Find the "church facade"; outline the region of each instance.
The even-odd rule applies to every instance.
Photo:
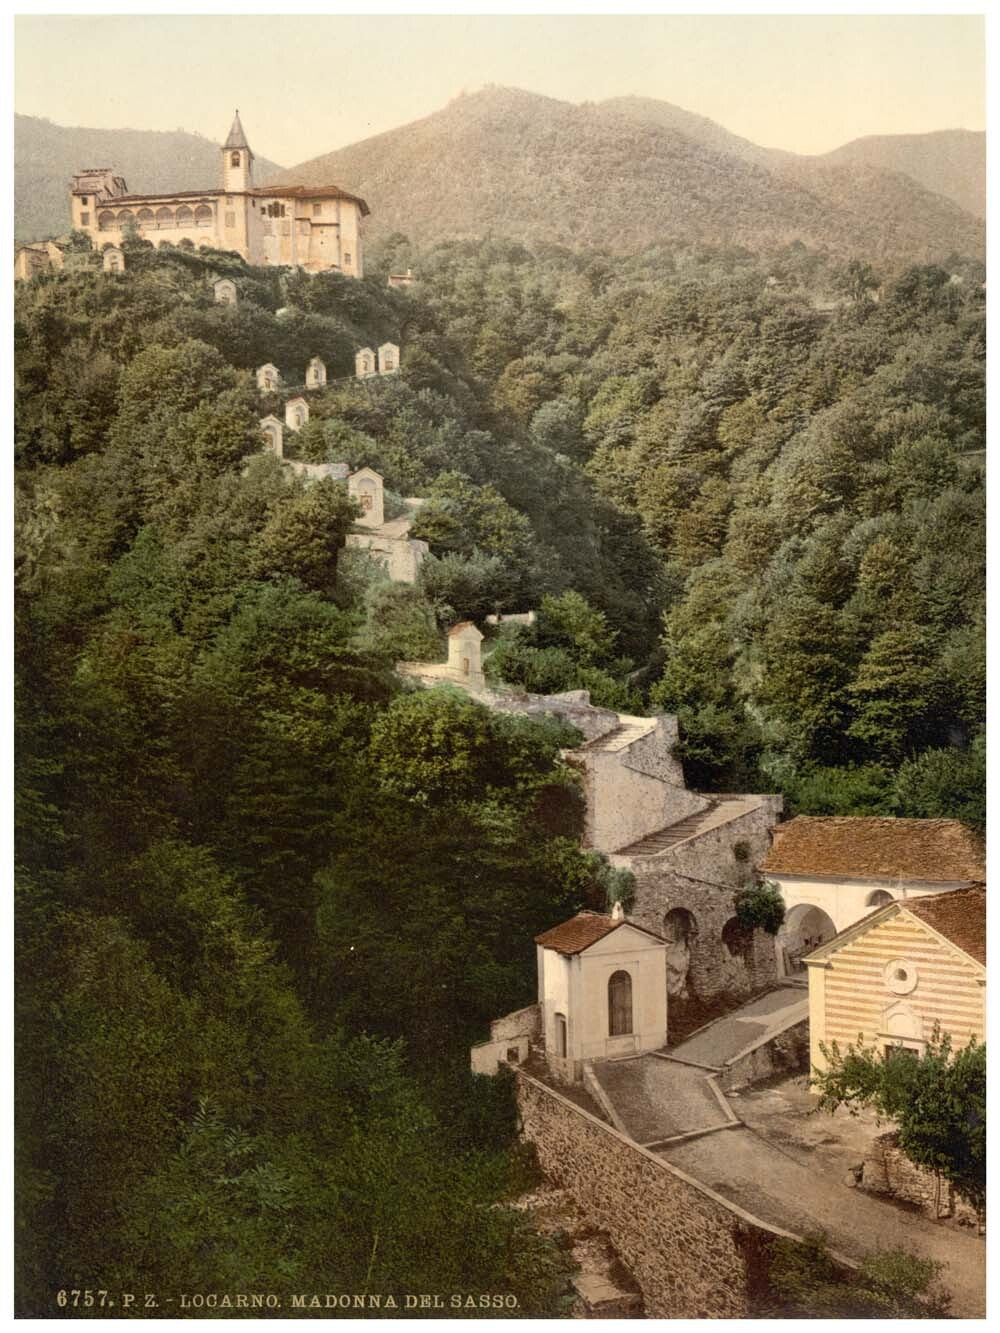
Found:
[[[237,113],[221,153],[221,188],[152,195],[129,194],[125,180],[110,168],[90,168],[74,175],[70,193],[72,227],[87,233],[96,249],[120,244],[124,230],[134,225],[141,236],[155,244],[192,245],[237,252],[251,264],[297,266],[312,272],[332,270],[357,279],[363,275],[361,220],[370,212],[365,201],[332,184],[255,186],[253,176],[254,156]]]

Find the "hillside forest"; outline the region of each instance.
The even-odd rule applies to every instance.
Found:
[[[506,1082],[472,1077],[467,1052],[491,1019],[534,999],[534,935],[585,906],[603,909],[618,889],[606,862],[579,847],[583,794],[561,754],[581,738],[563,723],[494,713],[457,691],[406,689],[392,663],[444,657],[444,631],[458,620],[535,608],[535,625],[503,627],[486,643],[488,677],[541,693],[586,687],[594,702],[628,711],[677,713],[687,784],[706,791],[782,791],[790,812],[944,816],[984,825],[984,271],[974,259],[884,271],[792,244],[772,251],[662,246],[625,257],[495,240],[445,242],[421,250],[398,233],[372,249],[364,281],[247,266],[237,256],[126,244],[127,272],[106,275],[78,236],[80,267],[19,284],[16,300],[18,1314],[59,1317],[58,1289],[513,1293],[523,1316],[556,1315],[567,1307],[568,1253],[512,1203],[534,1180]],[[414,534],[432,546],[416,586],[395,584],[343,540],[358,512],[341,483],[302,484],[262,451],[257,421],[281,401],[257,395],[253,367],[273,361],[293,389],[316,354],[331,377],[293,443],[300,458],[372,466],[385,477],[388,517],[403,496],[426,496]],[[355,350],[390,340],[402,346],[402,373],[370,383],[352,379]],[[213,305],[210,274],[236,278],[238,305]],[[386,273],[413,268],[412,290],[387,289]]]

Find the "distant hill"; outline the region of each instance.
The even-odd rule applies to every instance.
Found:
[[[828,162],[760,148],[701,117],[650,99],[631,98],[578,106],[514,89],[492,87],[458,98],[426,118],[310,160],[277,175],[276,181],[333,182],[364,195],[373,212],[365,228],[371,236],[400,230],[419,242],[492,234],[626,252],[652,244],[679,241],[763,248],[799,240],[808,245],[891,263],[928,261],[956,251],[982,255],[986,241],[982,221],[911,177],[862,164]]]
[[[986,133],[961,130],[947,130],[925,134],[864,137],[848,143],[817,160],[838,165],[861,164],[868,167],[904,173],[928,188],[949,198],[974,215],[983,218],[986,212]]]
[[[779,149],[762,147],[734,134],[717,123],[666,102],[640,97],[622,97],[599,103],[602,109],[670,128],[715,149],[790,175],[819,189],[834,187],[837,177],[829,172],[832,167],[905,174],[928,190],[941,195],[978,218],[986,217],[986,154],[985,133],[960,130],[949,130],[923,134],[870,136],[854,140],[824,155],[801,155]],[[870,182],[870,175],[864,174],[857,179]]]
[[[762,147],[727,130],[716,122],[670,103],[656,99],[634,96],[628,96],[605,100],[598,104],[599,109],[674,130],[717,151],[730,154],[769,168],[781,162],[795,161],[798,155],[784,150]]]
[[[199,189],[218,184],[221,170],[219,145],[199,135],[178,131],[105,130],[61,127],[41,118],[15,115],[15,240],[20,242],[47,238],[67,232],[69,224],[68,187],[72,173],[86,166],[109,166],[125,177],[131,192],[146,192]],[[277,164],[264,159],[255,160],[255,173],[258,180],[281,169]]]

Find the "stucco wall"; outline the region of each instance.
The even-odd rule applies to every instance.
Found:
[[[569,973],[575,982],[571,990],[571,1053],[575,1060],[604,1060],[659,1048],[667,1042],[667,989],[664,984],[664,946],[624,926],[569,960]],[[632,979],[632,1032],[618,1037],[609,1035],[608,983],[615,972],[627,972]],[[552,949],[544,949],[545,961],[554,956]]]
[[[666,1318],[746,1317],[766,1284],[767,1252],[771,1238],[784,1234],[749,1216],[703,1185],[648,1152],[522,1071],[517,1072],[517,1098],[525,1137],[534,1143],[545,1176],[568,1190],[594,1227],[606,1233],[640,1286],[648,1316]]]
[[[780,886],[787,910],[800,905],[819,906],[831,919],[839,933],[868,914],[879,904],[871,905],[868,901],[874,893],[887,892],[893,899],[902,901],[909,897],[927,897],[965,886],[954,882],[923,882],[902,884],[898,880],[876,879],[852,880],[788,875],[768,871],[768,878]]]
[[[857,1041],[882,1045],[901,1040],[918,1047],[931,1036],[935,1022],[952,1037],[955,1050],[965,1046],[973,1035],[982,1041],[985,1031],[985,992],[983,972],[970,957],[946,945],[920,922],[897,908],[886,908],[891,915],[869,928],[862,928],[824,959],[809,964],[811,1039],[810,1062],[817,1068],[826,1067],[820,1044],[837,1041],[841,1047]],[[913,984],[907,989],[894,989],[886,971],[895,961],[911,970]]]
[[[584,844],[606,853],[616,852],[642,838],[707,807],[707,800],[695,793],[634,768],[629,762],[631,748],[627,751],[579,751],[579,760],[587,769],[585,784],[589,793]]]
[[[471,1048],[470,1061],[472,1072],[495,1076],[501,1061],[508,1061],[512,1051],[516,1051],[516,1062],[523,1062],[529,1055],[531,1042],[540,1035],[540,1007],[535,1003],[491,1022],[490,1039]]]

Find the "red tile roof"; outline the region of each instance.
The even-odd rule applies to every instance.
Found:
[[[172,191],[153,194],[127,194],[111,196],[101,202],[111,207],[126,206],[134,202],[168,202],[172,200],[200,198],[205,200],[246,195],[257,198],[281,199],[286,198],[322,199],[333,198],[354,202],[359,206],[362,216],[367,216],[370,211],[365,201],[335,186],[276,186],[267,188],[259,187],[244,191],[223,189],[210,187],[199,191]],[[74,193],[94,193],[93,189],[77,188]]]
[[[984,966],[986,962],[986,884],[978,884],[970,887],[928,897],[907,899],[899,904]]]
[[[550,929],[535,937],[535,943],[566,955],[574,955],[582,952],[623,925],[628,925],[662,943],[661,937],[654,932],[624,919],[615,919],[607,915],[584,910],[572,918]]]
[[[985,880],[985,849],[982,837],[955,819],[900,819],[876,817],[821,817],[799,816],[774,829],[773,844],[760,869],[766,871],[860,879],[872,878],[948,882],[980,882]]]

